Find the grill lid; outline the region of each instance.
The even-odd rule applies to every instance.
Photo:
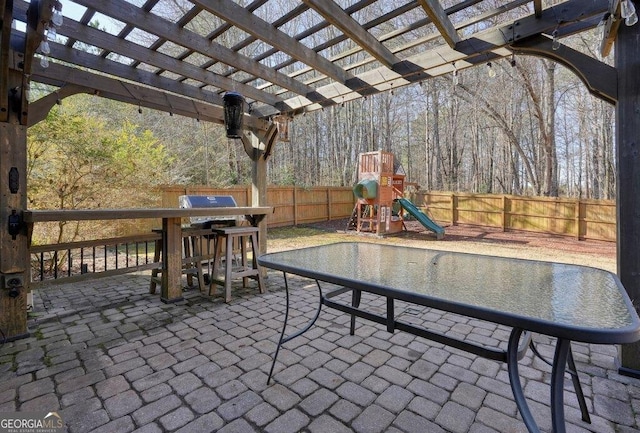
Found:
[[[210,195],[181,195],[179,198],[179,208],[206,208],[229,207],[237,207],[237,204],[233,196],[228,195],[224,196]],[[214,216],[199,216],[195,217],[190,217],[190,224],[205,224],[211,222],[235,221],[236,222],[244,217]]]

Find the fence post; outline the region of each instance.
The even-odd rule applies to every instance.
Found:
[[[328,221],[331,221],[332,219],[332,205],[331,194],[331,190],[328,186],[326,189],[327,201],[327,213]]]
[[[451,196],[451,223],[452,225],[456,225],[457,221],[456,214],[456,197],[454,193],[452,193]]]
[[[507,214],[507,199],[506,195],[502,195],[502,219],[501,223],[502,227],[502,233],[506,231],[507,222],[506,224]]]
[[[580,217],[581,211],[580,199],[578,198],[576,201],[575,217],[576,231],[576,238],[577,240],[581,240],[581,223],[580,225],[581,219]]]
[[[298,222],[298,218],[297,199],[297,189],[295,185],[293,187],[293,210],[294,226],[297,226]]]

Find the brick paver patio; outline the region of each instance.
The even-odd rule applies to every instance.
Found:
[[[70,433],[182,432],[357,433],[525,432],[512,397],[505,365],[403,333],[389,334],[383,327],[359,320],[355,336],[349,336],[348,317],[332,310],[324,310],[313,329],[285,345],[279,356],[273,384],[265,384],[282,323],[284,304],[281,274],[269,273],[267,294],[259,295],[255,289],[235,289],[232,304],[200,297],[197,289],[186,290],[184,302],[168,305],[148,293],[149,275],[127,275],[55,287],[36,293],[36,314],[30,326],[32,337],[3,345],[0,349],[0,412],[31,411],[59,411]],[[569,432],[628,433],[640,431],[640,381],[618,375],[615,363],[616,347],[574,344],[573,348],[593,424],[582,423],[572,384],[566,380],[565,408]],[[509,329],[437,311],[404,308],[403,320],[429,323],[435,329],[489,345],[503,345]],[[543,432],[551,429],[548,403],[550,367],[529,353],[520,363],[525,393]],[[313,316],[318,293],[314,283],[292,278],[292,327],[299,327]],[[543,355],[552,353],[554,343],[545,337],[534,336]],[[363,300],[376,308],[375,300]]]

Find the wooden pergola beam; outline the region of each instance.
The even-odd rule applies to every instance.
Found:
[[[8,118],[9,102],[9,71],[10,67],[9,63],[10,55],[9,56],[10,47],[11,27],[13,12],[13,0],[0,0],[0,60],[0,122],[6,122]]]
[[[50,20],[53,14],[54,0],[45,0],[38,2],[30,3],[26,13],[26,30],[25,41],[23,49],[19,51],[23,53],[22,63],[18,67],[24,71],[30,71],[37,50],[43,38],[46,25]],[[20,124],[25,125],[28,123],[28,105],[27,90],[30,85],[28,74],[23,74],[20,96],[21,100],[18,108],[20,113]]]
[[[121,63],[106,59],[88,52],[75,50],[65,45],[49,42],[51,50],[51,56],[62,61],[100,72],[106,76],[118,77],[138,83],[159,88],[173,93],[183,95],[197,99],[203,100],[209,103],[222,106],[224,102],[218,93],[205,90],[192,86],[140,69],[131,68]],[[37,70],[42,72],[44,76],[48,71],[38,66]],[[13,41],[19,41],[18,35]],[[53,77],[51,78],[57,79],[60,77]],[[35,74],[36,78],[40,75]]]
[[[459,24],[458,29],[462,29],[498,15],[529,2],[531,0],[516,0],[506,5],[496,8],[475,16],[471,19]],[[429,18],[426,18],[401,29],[392,31],[378,37],[380,42],[392,39],[407,33],[431,22]],[[439,37],[439,33],[435,33],[430,35],[401,45],[391,50],[394,55],[403,51],[431,42]],[[330,58],[330,60],[335,62],[362,51],[361,47],[354,47]],[[448,14],[459,10],[463,7],[468,7],[481,1],[479,0],[468,0],[445,10]],[[360,61],[352,63],[344,69],[350,70],[367,65],[373,61],[373,57],[369,57]],[[363,25],[364,30],[374,27],[379,24],[379,20],[373,20]],[[322,47],[330,46],[344,39],[341,37],[336,37],[327,44],[323,44]],[[295,72],[296,76],[311,71],[311,68],[304,68]],[[385,19],[390,19],[394,17],[398,10],[392,12],[384,15]],[[320,78],[315,78],[304,82],[307,84],[311,84],[320,80]],[[409,4],[403,9],[405,12],[409,10]],[[279,64],[276,68],[283,66]],[[320,46],[313,49],[320,49]],[[277,95],[283,92],[276,92]]]
[[[179,26],[183,27],[200,12],[200,9],[194,6],[181,17],[176,23]],[[131,24],[126,24],[120,31],[117,37],[120,39],[126,39],[136,27]],[[144,12],[149,12],[158,4],[160,0],[148,0],[140,7]],[[167,41],[162,38],[158,38],[148,49],[155,50]],[[102,55],[104,58],[110,54],[106,51]],[[137,61],[131,65],[135,67],[139,64]]]
[[[368,94],[367,90],[371,90],[367,84],[361,82],[352,75],[332,62],[321,56],[316,52],[273,26],[269,23],[250,13],[232,0],[195,0],[193,1],[207,11],[229,22],[246,32],[262,40],[267,41],[271,45],[301,62],[312,67],[317,71],[345,86],[353,88]],[[335,103],[331,101],[329,105]]]
[[[381,24],[415,8],[417,5],[412,3],[408,3],[397,8],[392,11],[361,26],[366,30]],[[293,36],[297,40],[301,40],[329,26],[329,22],[325,20]],[[318,52],[336,45],[348,39],[344,33],[313,47],[313,50]],[[350,15],[375,2],[377,0],[361,0],[361,1],[344,10]],[[273,69],[280,70],[295,63],[295,59],[291,58],[276,65]],[[276,53],[277,49],[273,48],[266,51],[255,59],[259,60],[266,58]],[[311,67],[306,67],[300,69],[289,75],[293,77],[312,71]],[[334,56],[330,60],[335,62],[338,57]],[[263,89],[269,86],[259,86]],[[470,1],[477,2],[482,0],[472,0]],[[464,3],[467,3],[471,0],[468,0]],[[379,39],[381,43],[384,40]],[[362,51],[359,47],[357,50]]]
[[[300,14],[306,9],[306,5],[300,5],[289,13],[274,22],[273,25],[277,27],[287,22],[294,17]],[[213,40],[221,35],[233,26],[229,23],[225,22],[206,36],[208,40]],[[258,39],[250,35],[249,35],[245,39],[231,48],[234,51],[239,51]],[[266,3],[269,0],[255,0],[245,8],[252,12]],[[180,55],[178,59],[183,60],[195,52],[189,49]],[[204,68],[209,68],[217,63],[215,60],[210,60],[201,66]],[[161,38],[149,48],[156,49],[164,42]],[[238,70],[233,69],[232,70],[222,75],[228,77]],[[201,7],[195,6],[191,9],[201,11]],[[260,61],[261,59],[257,57],[253,57],[253,60]],[[243,82],[245,85],[247,82]]]
[[[84,26],[70,19],[66,19],[63,24],[61,32],[77,41],[87,43],[109,52],[114,52],[135,60],[135,64],[143,63],[201,82],[205,85],[216,87],[222,89],[230,89],[234,88],[248,98],[276,107],[280,110],[284,109],[282,100],[274,95],[244,84],[238,83],[228,78],[199,67],[187,62],[181,61],[171,56],[147,48],[135,43],[117,37],[89,26]],[[131,66],[127,67],[135,73],[140,70]],[[72,47],[68,47],[70,52]],[[105,58],[102,54],[100,57]]]
[[[92,89],[80,86],[65,84],[56,91],[49,94],[29,104],[29,122],[28,127],[32,126],[45,119],[52,107],[61,102],[64,98],[81,93],[93,93]]]
[[[460,38],[454,26],[438,0],[418,0],[418,2],[432,21],[447,43],[453,49],[457,43],[460,42]]]
[[[96,75],[90,72],[56,63],[51,63],[46,70],[39,66],[34,66],[32,74],[37,81],[59,87],[69,84],[79,86],[85,89],[85,93],[91,93],[111,99],[156,110],[166,111],[167,106],[171,106],[171,113],[220,124],[224,124],[224,115],[222,106],[208,104],[204,102],[157,90],[153,88],[126,82],[105,76]],[[269,122],[250,115],[244,115],[244,122],[247,127],[266,132],[269,126]]]
[[[590,56],[586,55],[563,44],[559,50],[552,50],[552,39],[548,37],[540,35],[540,36],[524,40],[512,46],[513,51],[517,53],[521,53],[545,57],[563,65],[575,73],[593,95],[605,101],[615,105],[618,99],[618,93],[617,72],[615,68]]]
[[[333,1],[319,0],[303,0],[307,5],[324,17],[326,21],[340,30],[351,39],[357,42],[357,44],[379,61],[383,65],[391,69],[396,64],[401,61],[375,37],[362,27],[356,20],[337,4]]]
[[[271,123],[266,131],[261,132],[255,131],[251,131],[250,135],[242,134],[241,139],[245,152],[253,162],[257,161],[261,158],[265,160],[268,158],[277,139],[278,128],[276,123]],[[257,138],[257,140],[253,140],[253,138]]]
[[[606,19],[603,37],[600,47],[600,53],[602,57],[607,57],[610,53],[614,45],[620,25],[622,21],[619,17],[620,0],[610,0],[608,15]]]
[[[558,21],[565,22],[567,26],[571,26],[573,22],[584,21],[602,14],[606,12],[607,6],[601,0],[570,0],[556,7],[545,9],[541,18],[537,18],[532,14],[509,24],[477,33],[473,37],[462,40],[456,45],[455,49],[446,44],[441,45],[430,50],[406,58],[404,61],[416,65],[415,72],[411,75],[406,75],[399,77],[391,77],[387,68],[378,68],[359,74],[358,78],[381,91],[406,85],[412,82],[452,72],[454,61],[458,70],[474,66],[477,61],[473,60],[481,55],[485,60],[488,53],[503,48],[508,48],[514,44],[529,38],[538,36],[543,33],[551,33],[558,25]],[[336,100],[351,100],[358,96],[353,91],[345,92],[331,85],[326,85],[316,90]],[[300,108],[297,99],[284,100],[286,104],[296,109]],[[317,105],[305,107],[306,111],[311,111],[322,107]]]
[[[159,17],[153,14],[144,14],[134,5],[121,0],[105,0],[98,2],[90,0],[77,0],[76,3],[95,9],[100,12],[153,34],[157,35],[181,46],[189,47],[204,56],[214,58],[219,61],[244,71],[285,88],[297,94],[307,96],[311,101],[320,102],[325,99],[315,93],[313,89],[289,77],[219,44],[213,43],[206,38]],[[223,90],[233,90],[233,88],[227,88]]]
[[[538,18],[540,18],[542,14],[542,0],[533,0],[534,10],[534,16]]]

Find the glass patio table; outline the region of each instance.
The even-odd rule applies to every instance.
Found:
[[[507,363],[508,373],[515,401],[525,424],[530,432],[540,432],[524,396],[518,370],[518,362],[529,347],[536,348],[531,342],[531,332],[548,335],[557,339],[552,365],[550,403],[553,431],[559,433],[565,432],[563,392],[565,371],[571,373],[584,420],[590,421],[577,376],[570,347],[571,341],[600,344],[624,344],[640,340],[640,321],[637,312],[616,275],[606,271],[582,266],[359,242],[333,244],[266,254],[257,259],[261,266],[282,271],[285,277],[286,307],[283,327],[268,378],[270,382],[281,345],[302,334],[312,327],[320,313],[322,305],[351,314],[351,333],[354,333],[355,318],[360,317],[385,325],[389,332],[400,330],[448,345],[487,358]],[[401,301],[512,327],[506,349],[485,346],[448,336],[415,324],[403,321],[396,316],[394,301]],[[289,311],[289,291],[286,274],[294,274],[317,281],[319,300],[314,318],[305,327],[290,335],[285,335]],[[381,314],[378,307],[368,309],[360,304],[363,292],[386,300],[386,314]],[[324,294],[320,282],[331,283],[331,290]]]

